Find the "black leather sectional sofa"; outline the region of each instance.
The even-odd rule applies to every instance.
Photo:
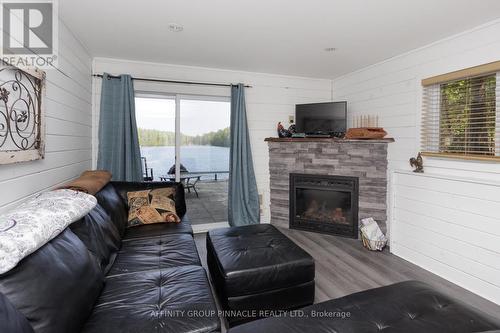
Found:
[[[19,332],[70,333],[83,332],[89,333],[166,332],[220,332],[220,322],[205,271],[201,264],[192,234],[192,229],[185,215],[186,209],[182,185],[171,183],[137,183],[111,182],[97,194],[98,204],[87,216],[74,223],[46,245],[24,259],[12,270],[0,276],[0,333]],[[157,188],[155,187],[176,186],[176,206],[178,214],[183,217],[181,224],[157,224],[126,228],[127,212],[126,196],[128,191]]]
[[[250,333],[261,332],[284,333],[328,333],[339,332],[346,333],[395,332],[408,333],[468,333],[477,332],[500,333],[500,319],[491,317],[472,307],[442,293],[424,283],[416,281],[406,281],[391,285],[351,294],[344,297],[312,305],[283,316],[259,320],[230,329],[228,333]]]
[[[96,194],[99,204],[86,216],[73,224],[44,246],[24,259],[12,270],[0,276],[0,333],[101,333],[220,332],[220,321],[205,271],[201,266],[189,222],[185,216],[186,209],[182,185],[173,183],[134,183],[112,182]],[[490,317],[419,282],[411,281],[370,290],[310,306],[284,315],[250,322],[230,329],[230,333],[282,332],[286,333],[383,332],[500,332],[500,319]],[[127,213],[126,192],[175,185],[177,213],[184,218],[180,224],[157,224],[126,228]]]

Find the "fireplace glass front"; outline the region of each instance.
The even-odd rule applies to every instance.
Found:
[[[358,179],[354,177],[330,176],[298,174],[290,174],[290,228],[333,234],[354,238],[358,238]]]
[[[352,221],[351,200],[351,192],[324,190],[298,188],[296,191],[296,200],[297,204],[296,211],[297,217],[301,219],[306,219],[319,222],[332,223],[348,224]]]

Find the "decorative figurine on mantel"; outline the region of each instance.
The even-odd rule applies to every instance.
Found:
[[[410,160],[409,161],[411,166],[415,168],[415,170],[413,170],[413,172],[418,173],[423,173],[424,171],[423,165],[423,161],[420,151],[415,159],[415,157],[410,158]]]
[[[293,121],[294,120],[290,120],[290,125],[288,129],[285,129],[281,122],[280,121],[277,125],[277,129],[278,135],[280,138],[287,138],[292,137],[292,135],[296,133],[296,127]]]
[[[279,139],[280,138],[286,138],[291,136],[290,132],[286,129],[284,127],[281,122],[278,122],[277,127],[277,131]]]

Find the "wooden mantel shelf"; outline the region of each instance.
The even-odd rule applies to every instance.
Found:
[[[395,141],[393,138],[387,138],[374,140],[364,139],[349,139],[327,138],[285,138],[269,137],[264,139],[267,142],[291,142],[295,143],[308,142],[321,142],[344,143],[357,143],[355,142],[364,143],[391,143]]]

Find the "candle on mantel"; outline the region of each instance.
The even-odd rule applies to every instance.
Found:
[[[379,127],[379,116],[377,115],[359,115],[353,117],[353,126],[354,128],[373,127]]]

